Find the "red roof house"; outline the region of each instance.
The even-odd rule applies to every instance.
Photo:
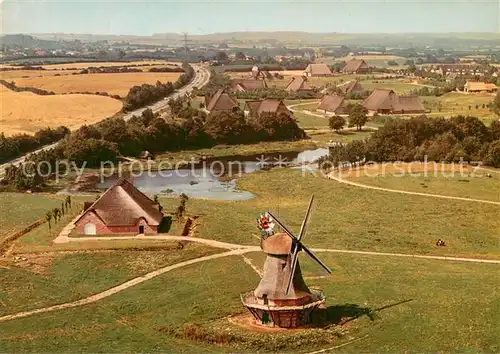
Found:
[[[297,77],[292,77],[292,78],[286,87],[285,90],[290,92],[305,91],[311,91],[312,89],[308,83],[306,77],[302,76],[295,76]]]
[[[342,114],[346,114],[346,106],[344,97],[336,95],[325,95],[321,101],[317,109],[317,110],[322,111],[326,114],[328,113],[337,115]]]
[[[382,114],[400,114],[423,113],[425,112],[425,108],[422,104],[417,96],[399,97],[393,90],[383,89],[374,89],[370,96],[364,100],[363,104],[371,114],[377,113]]]
[[[309,64],[305,70],[303,75],[314,77],[319,77],[330,76],[332,75],[332,71],[330,69],[326,64],[322,63],[318,63],[314,64]]]
[[[214,95],[210,96],[205,96],[205,107],[207,111],[211,113],[226,112],[230,112],[236,107],[238,107],[238,103],[235,97],[221,89],[219,89]]]
[[[349,61],[346,64],[342,70],[345,73],[358,73],[356,74],[366,73],[370,71],[370,68],[368,64],[362,59],[356,59],[354,58]]]
[[[245,92],[249,90],[261,89],[268,88],[267,83],[264,78],[260,80],[258,79],[233,79],[231,85],[233,90],[236,91]]]
[[[250,116],[258,116],[264,113],[286,114],[292,117],[293,113],[286,107],[282,100],[266,99],[264,100],[255,100],[246,102],[246,106],[248,110]]]
[[[363,89],[361,85],[358,80],[352,80],[342,84],[336,86],[346,94],[348,94],[352,92],[359,92],[363,90]]]
[[[128,181],[124,179],[120,179],[117,183],[109,188],[91,205],[87,205],[83,213],[75,222],[76,230],[79,234],[86,235],[114,235],[156,234],[163,219],[163,214],[159,209],[159,205],[141,192]]]

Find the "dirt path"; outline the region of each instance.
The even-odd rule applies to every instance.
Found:
[[[408,191],[392,189],[374,186],[364,184],[347,180],[335,175],[339,172],[331,172],[328,176],[328,178],[336,181],[342,183],[362,188],[370,189],[388,192],[395,193],[423,196],[437,198],[445,199],[458,200],[472,202],[484,203],[489,204],[500,205],[500,202],[471,198],[460,197],[435,194]]]
[[[62,243],[73,242],[98,241],[121,240],[153,240],[176,241],[183,241],[194,242],[204,244],[212,247],[232,250],[247,249],[259,251],[259,246],[244,245],[228,243],[214,240],[185,236],[156,235],[144,236],[124,236],[108,237],[104,236],[88,237],[68,237],[58,236],[53,242],[58,244]]]

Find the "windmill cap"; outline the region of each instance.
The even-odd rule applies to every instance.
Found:
[[[285,233],[278,233],[268,237],[261,242],[261,247],[263,251],[268,254],[277,255],[287,255],[290,253],[292,245],[292,239]]]

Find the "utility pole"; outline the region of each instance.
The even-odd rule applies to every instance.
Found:
[[[186,32],[182,32],[182,33],[184,37],[184,52],[185,50],[184,57],[184,62],[187,63],[188,61],[188,38],[187,40],[188,33]]]

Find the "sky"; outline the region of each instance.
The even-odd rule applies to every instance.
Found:
[[[155,33],[172,33],[187,32],[191,34],[202,34],[243,31],[292,31],[358,33],[475,32],[500,32],[500,0],[446,0],[442,1],[422,0],[367,0],[363,1],[333,0],[293,0],[289,1],[249,0],[218,1],[210,0],[192,1],[148,0],[142,1],[114,0],[0,0],[2,33],[57,33],[151,35]]]

